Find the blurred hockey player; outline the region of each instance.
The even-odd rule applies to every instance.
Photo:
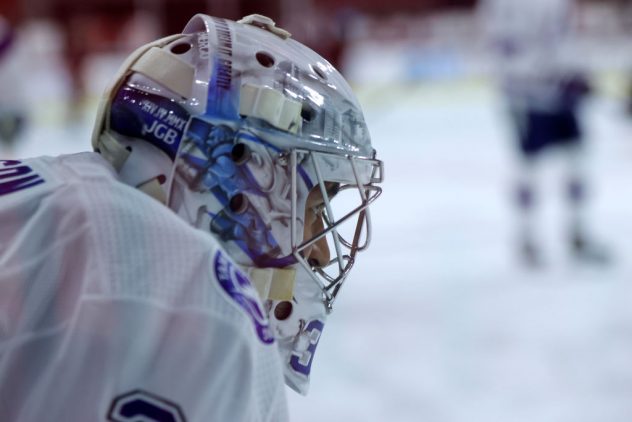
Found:
[[[19,62],[16,58],[15,48],[17,35],[14,27],[4,18],[0,14],[0,132],[0,142],[7,150],[11,150],[23,131],[26,119],[25,93],[23,89],[23,77]]]
[[[627,88],[625,94],[625,110],[628,116],[628,117],[632,117],[632,75],[630,75],[627,79]]]
[[[345,80],[331,65],[262,15],[251,15],[237,22],[196,14],[181,32],[136,49],[122,66],[102,100],[93,133],[94,152],[0,162],[0,421],[287,421],[284,383],[306,395],[313,361],[327,317],[360,252],[368,246],[370,227],[369,206],[381,193],[382,163],[376,159],[360,106]]]
[[[586,180],[582,172],[583,145],[580,117],[580,107],[591,91],[589,79],[568,47],[572,37],[574,6],[572,0],[532,0],[528,1],[500,0],[484,0],[480,5],[483,26],[496,60],[499,84],[505,97],[512,125],[515,131],[520,158],[521,171],[515,186],[515,200],[520,213],[519,243],[521,256],[528,265],[535,266],[542,264],[542,258],[534,225],[534,212],[538,200],[535,180],[539,162],[544,152],[552,150],[562,150],[567,161],[567,173],[564,182],[570,217],[568,232],[568,244],[573,256],[579,259],[602,263],[607,260],[606,254],[587,237],[584,210],[586,198]]]

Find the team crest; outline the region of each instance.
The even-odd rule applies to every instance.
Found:
[[[270,328],[268,319],[260,303],[258,293],[247,277],[219,250],[214,257],[214,271],[217,279],[224,290],[230,297],[234,301],[248,314],[255,327],[259,339],[266,344],[270,344],[274,342],[274,337]]]

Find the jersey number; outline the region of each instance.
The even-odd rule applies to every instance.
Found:
[[[135,390],[117,397],[113,400],[108,413],[108,420],[115,422],[134,422],[138,421],[149,422],[186,422],[184,415],[177,405],[155,395],[139,390]]]
[[[318,344],[324,325],[320,320],[312,320],[307,326],[305,330],[309,337],[309,345],[306,351],[300,355],[296,354],[292,355],[290,362],[291,367],[296,371],[306,376],[309,376],[311,370],[311,366],[316,348]]]

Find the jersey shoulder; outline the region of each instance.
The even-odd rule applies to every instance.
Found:
[[[267,327],[267,319],[255,291],[246,277],[211,235],[190,226],[169,209],[148,196],[120,182],[108,163],[94,153],[1,162],[0,180],[5,190],[0,195],[0,315],[4,324],[0,333],[0,359],[20,364],[0,366],[1,385],[20,385],[24,389],[12,393],[0,387],[0,392],[11,398],[12,408],[40,414],[41,408],[55,420],[68,419],[54,415],[78,414],[79,410],[60,405],[64,391],[58,387],[43,388],[43,383],[64,379],[68,389],[78,388],[85,400],[82,414],[93,416],[97,408],[118,409],[109,404],[140,398],[126,395],[140,390],[155,393],[178,405],[188,417],[201,420],[220,411],[205,397],[235,397],[233,405],[244,408],[244,417],[233,420],[282,420],[286,417],[254,417],[285,412],[284,388],[280,360]],[[38,367],[26,374],[10,368],[22,368],[37,347]],[[121,388],[117,397],[113,397],[111,388],[101,391],[102,384],[93,381],[100,376]],[[195,371],[188,377],[177,376],[182,361]],[[28,406],[34,399],[32,391],[47,391],[41,398],[42,406]],[[213,368],[235,379],[229,382],[207,372]],[[144,356],[131,372],[126,365],[139,356]],[[12,345],[13,353],[2,355],[3,345]],[[19,420],[5,416],[0,408],[0,420]],[[67,347],[61,356],[57,347],[62,344]],[[119,352],[118,359],[111,359],[111,351]],[[152,395],[141,397],[149,404]]]
[[[74,170],[80,173],[82,196],[84,210],[89,214],[103,274],[101,281],[94,289],[102,294],[117,296],[132,296],[142,300],[158,301],[166,306],[186,308],[193,307],[213,314],[214,318],[229,321],[251,338],[253,333],[260,343],[269,344],[274,342],[265,312],[257,292],[246,275],[222,248],[214,237],[200,229],[192,227],[167,207],[140,191],[118,181],[116,176],[98,175],[92,163],[84,170]],[[73,168],[79,166],[73,161]]]
[[[60,248],[72,237],[87,233],[88,226],[85,212],[74,188],[72,180],[68,180],[63,173],[56,169],[56,160],[49,157],[21,160],[0,160],[0,237],[0,263],[6,275],[7,266],[22,265],[38,255],[45,255],[47,251],[52,251],[55,247]]]
[[[52,261],[74,265],[76,278],[86,277],[87,293],[113,297],[120,296],[159,302],[169,307],[195,307],[210,310],[217,307],[226,318],[262,320],[260,303],[248,288],[249,283],[211,235],[189,225],[163,204],[120,181],[109,163],[96,153],[82,153],[62,156],[0,161],[0,243],[0,265],[6,275],[9,267],[22,274],[19,278],[25,279],[24,262],[33,262],[33,272],[39,266]],[[81,244],[81,250],[69,246]],[[90,267],[79,264],[90,261]]]

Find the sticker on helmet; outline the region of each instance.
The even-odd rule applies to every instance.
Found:
[[[170,157],[174,159],[185,128],[190,116],[188,112],[176,102],[160,96],[141,91],[129,86],[124,86],[118,92],[111,105],[111,128],[115,131],[124,135],[144,139],[156,146]]]
[[[215,254],[214,263],[214,271],[217,279],[224,290],[230,297],[234,301],[246,312],[254,324],[258,337],[263,343],[270,344],[274,342],[274,337],[270,328],[268,319],[261,306],[257,291],[246,276],[227,258],[223,252],[219,251]]]

